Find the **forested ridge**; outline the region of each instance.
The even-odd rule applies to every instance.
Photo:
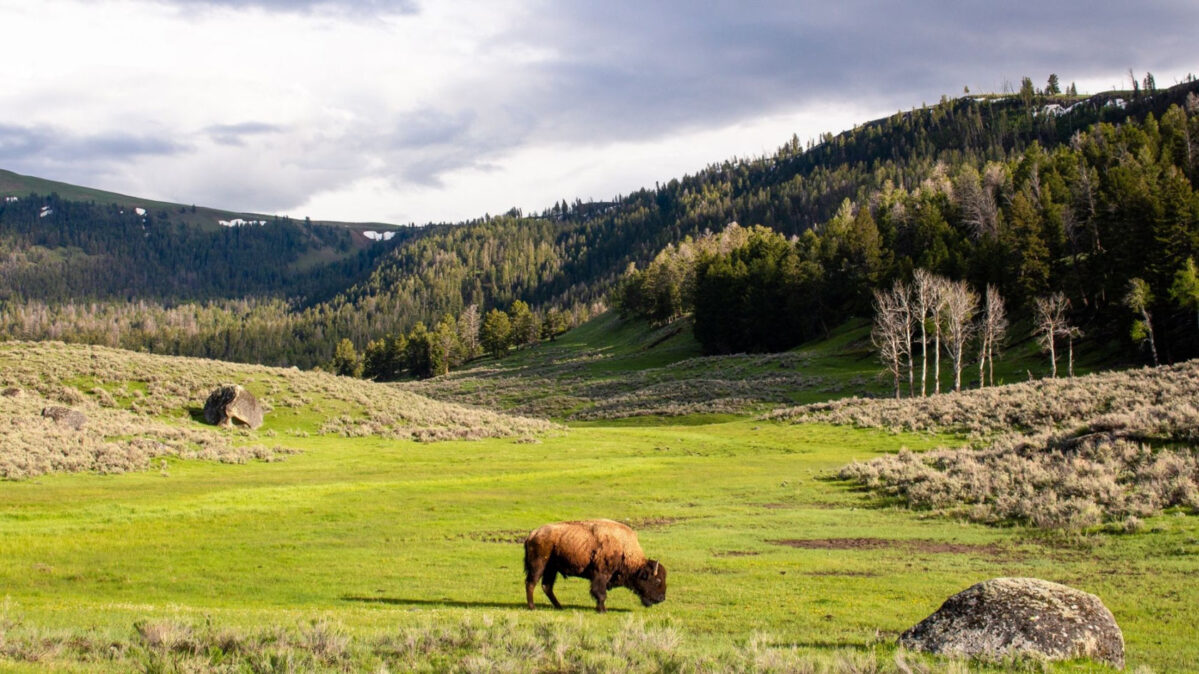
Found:
[[[821,242],[804,273],[820,282],[797,296],[805,303],[789,307],[802,321],[779,343],[713,346],[712,351],[774,348],[819,334],[830,321],[847,314],[869,312],[869,289],[921,266],[955,278],[1003,282],[1018,299],[1064,283],[1093,313],[1108,309],[1125,271],[1151,260],[1152,282],[1162,297],[1177,256],[1194,250],[1194,160],[1181,158],[1195,144],[1195,111],[1186,105],[1197,84],[1189,82],[1171,88],[1076,97],[1025,90],[1019,95],[957,98],[893,115],[805,145],[796,136],[770,156],[725,161],[688,176],[603,203],[562,202],[531,216],[514,211],[465,223],[412,230],[376,250],[387,252],[376,259],[355,255],[297,283],[266,266],[193,297],[172,296],[136,288],[117,301],[69,302],[62,292],[8,297],[0,314],[0,328],[7,337],[76,340],[223,359],[307,366],[329,363],[342,338],[361,350],[370,342],[459,316],[473,304],[481,314],[522,300],[543,314],[552,308],[576,321],[593,313],[633,265],[644,271],[663,249],[737,222]],[[68,295],[86,266],[104,263],[68,235],[55,242],[27,233],[6,234],[4,276],[8,288],[24,255],[53,256]],[[273,224],[219,233],[227,238],[257,231],[293,249],[292,270],[308,244]],[[879,239],[873,248],[828,232],[853,227],[860,214],[871,217]],[[1154,227],[1172,217],[1179,223],[1168,241],[1157,241],[1166,231],[1140,232],[1128,246],[1117,238],[1129,227]],[[1096,209],[1080,224],[1077,187],[1089,180]],[[669,300],[640,312],[654,319],[693,309]],[[257,242],[224,242],[260,262],[264,255]],[[148,243],[140,224],[119,221],[112,226]],[[978,229],[995,229],[994,241],[976,235]],[[1095,277],[1097,259],[1112,275]],[[327,247],[341,244],[310,230]],[[969,209],[961,196],[977,187]],[[879,261],[857,259],[877,249]],[[30,229],[45,224],[25,217]],[[331,280],[343,271],[341,289]],[[202,255],[187,264],[206,265]]]
[[[327,299],[370,271],[386,249],[385,245],[355,245],[350,229],[277,217],[259,224],[236,226],[200,226],[183,222],[177,214],[164,209],[133,209],[118,205],[66,200],[58,194],[0,198],[0,299],[17,302],[33,300],[55,303],[84,300],[91,301],[138,299],[171,302],[250,297],[305,298],[312,302]],[[391,246],[411,235],[412,228],[401,228],[392,236]]]

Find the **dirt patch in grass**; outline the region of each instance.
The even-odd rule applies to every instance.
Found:
[[[728,551],[718,551],[712,554],[716,557],[739,557],[756,556],[762,553],[756,551],[738,550],[730,550]]]
[[[870,571],[851,571],[847,570],[843,571],[823,570],[815,571],[802,572],[804,575],[822,577],[876,577],[880,575],[879,573]]]
[[[631,520],[628,522],[629,526],[635,530],[657,530],[664,529],[678,522],[683,521],[683,518],[661,517],[650,517]]]
[[[515,530],[497,530],[493,531],[472,532],[464,537],[479,542],[492,543],[515,544],[523,543],[529,534],[529,531]]]
[[[847,550],[869,550],[898,548],[914,552],[941,554],[978,554],[997,555],[1003,553],[1002,549],[994,545],[979,545],[954,543],[924,539],[841,538],[826,538],[824,539],[775,539],[766,541],[773,544],[802,549]]]

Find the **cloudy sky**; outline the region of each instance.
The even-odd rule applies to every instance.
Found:
[[[605,198],[680,176],[726,158],[764,154],[796,134],[803,140],[963,91],[996,91],[1028,74],[1042,87],[1050,71],[1090,92],[1126,85],[1128,69],[1153,72],[1160,87],[1199,71],[1193,31],[1199,24],[1199,4],[1193,1],[1047,0],[1040,2],[805,0],[750,2],[487,0],[0,0],[0,168],[151,198],[296,217],[394,222],[454,221],[518,207],[535,211],[563,198]]]

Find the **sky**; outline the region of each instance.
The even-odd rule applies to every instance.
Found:
[[[0,169],[160,200],[314,219],[400,223],[453,222],[517,208],[533,213],[564,199],[602,200],[682,176],[727,159],[768,154],[795,135],[804,140],[969,91],[998,92],[1028,76],[1041,88],[1051,72],[1087,93],[1128,87],[1129,73],[1152,72],[1160,88],[1199,71],[1192,31],[1199,25],[1199,3],[1192,1],[1045,0],[1041,2],[950,0],[631,1],[475,0],[0,0]]]

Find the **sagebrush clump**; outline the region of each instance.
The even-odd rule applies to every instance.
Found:
[[[1069,380],[1044,380],[962,393],[896,401],[851,399],[781,410],[770,418],[822,421],[895,430],[959,432],[969,434],[973,447],[894,455],[851,464],[840,471],[840,477],[903,501],[910,507],[954,514],[986,523],[1021,523],[1043,528],[1077,530],[1107,523],[1121,531],[1137,531],[1142,518],[1176,506],[1199,512],[1199,459],[1194,444],[1199,436],[1199,362],[1193,361],[1172,366],[1092,375]]]

